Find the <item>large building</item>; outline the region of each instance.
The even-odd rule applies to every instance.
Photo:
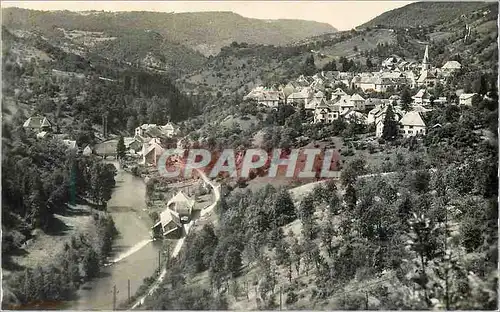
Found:
[[[413,111],[409,111],[411,112],[406,113],[400,121],[401,126],[400,129],[400,133],[404,136],[402,137],[407,137],[419,135],[426,135],[426,125],[421,116],[419,112]]]
[[[52,130],[52,124],[46,117],[40,116],[34,116],[29,118],[24,122],[23,127],[27,130],[38,132],[47,132]]]

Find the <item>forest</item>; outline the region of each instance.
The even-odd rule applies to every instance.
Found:
[[[349,162],[343,170],[341,183],[330,182],[318,188],[295,204],[287,191],[269,186],[257,191],[231,192],[227,185],[224,192],[228,194],[218,205],[218,226],[207,224],[201,231],[189,237],[180,259],[171,262],[172,267],[161,291],[157,292],[149,304],[150,309],[186,309],[196,307],[203,309],[218,309],[226,307],[228,302],[248,299],[249,285],[258,285],[257,307],[261,309],[277,309],[277,289],[282,289],[287,309],[308,307],[334,309],[366,309],[365,295],[377,304],[367,308],[384,309],[429,309],[435,307],[451,309],[494,309],[496,305],[497,223],[498,212],[497,193],[497,152],[493,146],[481,143],[474,154],[443,162],[439,157],[440,153],[430,153],[428,157],[403,158],[384,164],[385,168],[391,167],[392,175],[362,178],[369,170],[364,159],[359,158]],[[208,272],[210,287],[197,288],[191,284],[203,272]],[[352,285],[357,285],[354,290],[346,290]],[[302,283],[307,280],[312,281],[310,285]]]

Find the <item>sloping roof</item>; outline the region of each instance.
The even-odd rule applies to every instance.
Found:
[[[401,124],[407,126],[426,126],[419,112],[413,111],[409,111],[411,112],[406,113],[400,121]]]
[[[384,72],[379,76],[382,78],[386,78],[393,79],[402,78],[405,76],[400,72]]]
[[[373,108],[372,110],[370,110],[368,114],[371,115],[376,115],[381,111],[381,107],[377,107]]]
[[[354,106],[354,105],[351,101],[351,96],[348,95],[342,96],[334,103],[343,106]]]
[[[343,90],[341,88],[337,88],[337,90],[336,88],[332,94],[333,95],[346,95],[347,93]]]
[[[460,100],[465,100],[471,98],[478,93],[462,93],[459,97]]]
[[[340,106],[336,104],[332,105],[329,106],[331,111],[333,112],[337,111],[335,112],[340,112]]]
[[[169,122],[170,123],[165,124],[167,125],[162,126],[163,129],[168,131],[172,131],[176,129],[175,128],[173,124]]]
[[[167,206],[168,206],[172,203],[185,203],[189,206],[191,207],[194,206],[195,202],[195,200],[190,198],[181,191],[180,190],[177,194],[168,201]]]
[[[442,67],[442,69],[459,69],[461,68],[461,64],[459,62],[455,61],[447,61]]]
[[[146,130],[152,127],[156,127],[156,124],[144,124],[138,127],[139,128],[140,128],[144,130]]]
[[[365,99],[358,94],[357,93],[351,96],[351,101],[365,101]]]
[[[365,106],[374,106],[379,105],[383,103],[382,99],[374,98],[369,98],[365,100]],[[373,109],[369,112],[371,113],[373,110]]]
[[[39,116],[34,116],[29,118],[28,118],[23,125],[23,127],[37,128],[46,127],[51,127],[52,125],[49,120],[45,117]]]
[[[417,93],[413,98],[423,98],[427,93],[425,89],[420,89]]]
[[[182,223],[181,223],[179,215],[174,211],[171,210],[167,208],[168,209],[166,209],[160,213],[160,219],[159,223],[161,224],[163,228],[170,223],[174,223],[177,227],[182,227]],[[164,234],[168,234],[168,232],[166,233],[162,233]],[[171,229],[174,230],[176,229]]]
[[[264,91],[266,92],[262,92],[260,96],[256,99],[259,101],[279,101],[279,91]]]
[[[145,130],[144,135],[153,138],[157,138],[166,135],[160,127],[156,126],[152,127],[149,127],[149,128]]]
[[[355,118],[359,120],[360,121],[365,122],[366,118],[367,117],[363,114],[359,112],[353,110],[349,110],[343,114],[344,118],[349,119],[353,119]]]
[[[125,137],[123,138],[124,140],[124,145],[127,147],[132,143],[137,140],[136,139],[135,137]]]
[[[77,144],[76,143],[78,142],[71,140],[62,140],[63,143],[70,149],[75,149],[77,148]]]
[[[324,97],[324,93],[322,91],[318,91],[314,96],[316,98],[322,98]]]
[[[306,88],[304,88],[299,92],[295,92],[289,95],[288,99],[305,99],[310,97],[310,92],[309,94],[310,89]]]
[[[47,136],[48,132],[44,131],[41,132],[36,135],[37,138],[43,138]]]
[[[325,107],[328,106],[325,101],[324,98],[313,98],[313,100],[309,101],[305,107],[307,109],[312,109],[321,107]]]

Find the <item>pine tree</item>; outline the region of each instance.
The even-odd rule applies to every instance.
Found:
[[[313,75],[316,71],[317,70],[315,64],[314,57],[311,53],[311,55],[307,57],[303,66],[302,73],[305,75],[309,76]]]
[[[370,58],[367,58],[366,60],[366,64],[367,68],[371,69],[373,66],[373,64]]]
[[[384,121],[384,125],[383,129],[382,138],[386,140],[393,140],[397,137],[398,133],[398,124],[396,120],[395,119],[395,115],[393,110],[392,105],[389,105],[387,109]]]
[[[302,222],[304,222],[311,219],[314,213],[314,199],[310,196],[306,196],[300,203],[298,211],[299,212],[299,216]]]
[[[118,159],[122,159],[125,157],[126,149],[124,142],[124,139],[121,135],[118,141],[116,149],[117,157]]]
[[[33,301],[36,295],[35,290],[35,284],[33,278],[33,276],[29,269],[25,270],[24,278],[23,293],[24,297],[24,301],[27,303]]]
[[[288,191],[282,188],[278,193],[276,197],[273,212],[273,218],[277,226],[282,226],[291,222],[296,219],[296,214],[294,205],[291,197]]]
[[[323,68],[324,71],[336,71],[337,69],[337,67],[335,59],[333,59],[333,60],[327,63]]]
[[[87,280],[88,279],[89,279],[96,276],[99,272],[99,261],[97,253],[92,249],[90,247],[89,249],[84,257],[83,261],[83,265]]]
[[[408,88],[404,88],[402,92],[401,98],[402,104],[402,109],[407,112],[410,108],[410,104],[412,103],[412,98]]]

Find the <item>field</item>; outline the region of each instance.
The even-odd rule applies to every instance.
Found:
[[[326,58],[315,57],[315,63],[318,68],[322,68],[327,63],[333,59],[337,59],[341,57],[355,58],[359,58],[359,51],[363,51],[376,49],[378,43],[394,43],[396,38],[395,33],[388,29],[375,29],[349,39],[336,44],[319,49],[318,53],[324,54]],[[355,51],[356,48],[358,52]]]

